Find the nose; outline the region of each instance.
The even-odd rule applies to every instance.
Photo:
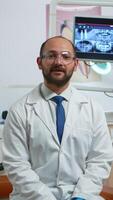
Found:
[[[58,64],[61,64],[63,61],[62,56],[59,54],[58,54],[55,59],[54,62]]]

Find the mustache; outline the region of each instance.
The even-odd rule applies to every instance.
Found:
[[[50,72],[57,71],[65,72],[65,68],[61,65],[56,65],[52,66],[52,67],[50,71],[52,71]]]

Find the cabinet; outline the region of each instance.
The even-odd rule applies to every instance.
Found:
[[[113,188],[112,187],[104,186],[102,192],[101,191],[101,196],[106,200],[113,200]]]
[[[3,140],[2,137],[3,125],[0,125],[0,163],[2,163],[2,144]]]
[[[2,175],[0,175],[0,200],[1,198],[5,198],[9,197],[9,193],[10,194],[12,190],[12,186],[7,177],[8,176]]]
[[[106,180],[105,185],[111,187],[112,187],[112,191],[113,189],[113,165],[112,163],[112,167],[110,175],[108,179]],[[108,126],[111,137],[112,141],[113,144],[113,122],[108,122]]]

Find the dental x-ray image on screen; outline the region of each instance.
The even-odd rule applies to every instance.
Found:
[[[112,61],[113,63],[113,19],[109,18],[97,17],[84,17],[76,16],[74,19],[74,38],[73,36],[74,43],[76,50],[77,57],[80,59],[89,60],[108,61]]]

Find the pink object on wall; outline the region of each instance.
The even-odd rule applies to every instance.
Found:
[[[67,33],[67,37],[70,39],[72,39],[73,27],[73,18],[76,16],[100,16],[101,14],[101,7],[99,6],[85,6],[73,5],[69,4],[71,5],[57,5],[56,10],[56,35],[64,35],[66,38],[66,31]],[[49,22],[50,8],[48,3],[46,6],[46,35],[48,38],[49,26]]]

